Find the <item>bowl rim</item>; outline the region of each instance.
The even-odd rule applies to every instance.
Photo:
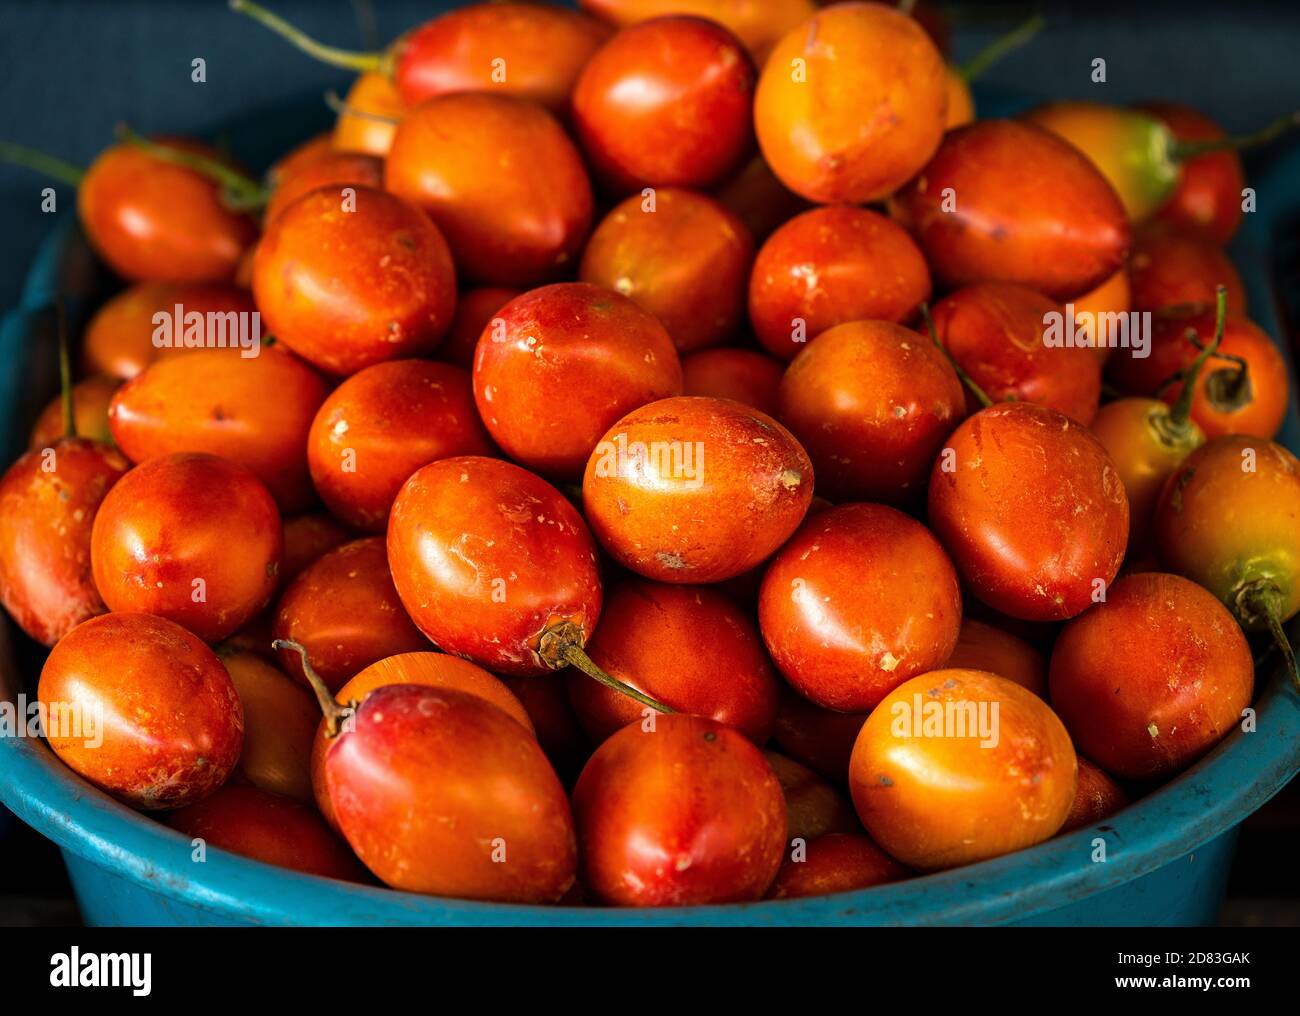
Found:
[[[1230,830],[1275,794],[1300,770],[1300,695],[1280,668],[1257,679],[1255,733],[1236,730],[1192,768],[1103,822],[988,861],[883,886],[814,898],[675,908],[553,907],[478,902],[427,896],[333,880],[287,870],[213,848],[200,868],[192,859],[187,837],[113,800],[65,767],[42,740],[0,736],[0,802],[60,847],[132,883],[223,918],[253,924],[625,926],[742,925],[995,924],[1035,917],[1117,887],[1181,858]],[[1277,214],[1248,214],[1232,251],[1247,287],[1252,317],[1281,347],[1294,381],[1281,443],[1300,452],[1300,429],[1295,374],[1268,268],[1267,253]],[[0,323],[0,356],[12,364],[26,339],[29,316],[47,310],[57,291],[56,269],[61,253],[79,232],[75,217],[64,213],[35,259],[20,306]],[[0,633],[0,703],[15,703],[23,684],[13,655],[13,624],[6,618]],[[1285,195],[1300,176],[1299,145],[1277,160],[1259,183]],[[1090,861],[1098,837],[1106,841],[1106,863]],[[1289,626],[1293,639],[1300,633],[1299,618]],[[0,380],[0,395],[17,382]]]

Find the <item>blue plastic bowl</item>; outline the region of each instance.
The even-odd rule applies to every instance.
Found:
[[[941,925],[945,924],[1190,925],[1214,922],[1229,872],[1238,824],[1280,790],[1300,768],[1300,696],[1282,674],[1260,675],[1256,733],[1236,731],[1191,770],[1103,823],[998,859],[897,884],[813,899],[680,909],[620,910],[484,904],[420,896],[307,876],[211,849],[204,864],[192,862],[189,839],[115,802],[68,770],[40,740],[0,738],[0,802],[61,847],[85,921],[97,925],[778,925]],[[29,276],[22,306],[0,324],[0,406],[5,407],[0,446],[16,452],[31,416],[14,411],[34,376],[48,380],[37,394],[47,398],[54,392],[47,321],[54,294],[91,301],[93,271],[75,222],[66,218],[46,243]],[[1232,252],[1245,279],[1253,318],[1276,338],[1283,335],[1267,261],[1271,238],[1286,214],[1300,213],[1300,195],[1291,184],[1300,177],[1299,148],[1276,164],[1258,187],[1272,213],[1249,214]],[[14,654],[13,626],[0,629],[0,701],[13,701],[24,685]],[[1281,441],[1300,453],[1300,427],[1294,389]],[[1106,861],[1093,861],[1097,840],[1105,840]]]

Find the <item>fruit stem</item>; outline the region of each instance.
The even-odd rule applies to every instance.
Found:
[[[400,124],[400,119],[369,111],[358,109],[349,105],[339,97],[337,93],[331,90],[324,94],[326,105],[339,116],[350,116],[382,123],[391,126],[396,126]]]
[[[1293,649],[1282,625],[1281,610],[1282,595],[1276,584],[1269,579],[1261,579],[1248,584],[1237,593],[1236,599],[1237,613],[1243,624],[1254,625],[1261,621],[1265,624],[1285,662],[1290,677],[1300,691],[1300,672]]]
[[[326,64],[360,73],[386,71],[388,62],[384,53],[351,51],[323,44],[313,39],[293,25],[251,0],[229,0],[230,10],[249,16],[286,40],[301,51]]]
[[[56,302],[57,331],[61,399],[64,427],[64,437],[75,438],[77,434],[74,399],[73,395],[66,314],[66,309],[61,296]]]
[[[1173,161],[1182,162],[1206,154],[1226,150],[1241,150],[1263,145],[1284,135],[1292,130],[1300,127],[1300,110],[1279,118],[1253,133],[1216,139],[1193,141],[1170,140],[1169,154]]]
[[[79,186],[85,175],[85,171],[63,160],[31,148],[7,142],[0,142],[0,162],[21,166],[74,187]]]
[[[1207,346],[1202,346],[1196,358],[1184,373],[1184,383],[1183,388],[1166,418],[1167,423],[1173,433],[1179,434],[1186,433],[1197,380],[1207,359],[1216,353],[1223,338],[1226,320],[1227,295],[1225,286],[1219,285],[1216,289],[1216,315],[1214,340]]]
[[[353,716],[355,710],[351,707],[340,704],[309,662],[307,651],[303,645],[293,640],[276,639],[271,643],[274,650],[288,649],[298,653],[301,659],[303,671],[315,694],[325,719],[327,736],[331,738],[338,736],[347,720]]]
[[[1269,630],[1277,647],[1282,654],[1290,676],[1299,691],[1300,689],[1300,671],[1295,654],[1276,611],[1267,616]]]
[[[197,172],[220,185],[222,201],[230,211],[243,212],[263,207],[269,198],[268,192],[254,180],[211,157],[151,141],[137,134],[127,124],[119,124],[116,132],[120,141],[138,148],[159,159]]]
[[[945,357],[961,381],[974,395],[984,408],[989,408],[995,403],[984,391],[966,372],[939,340],[934,326],[928,302],[921,302],[920,308],[927,330],[932,341]]]
[[[553,669],[558,669],[566,664],[574,666],[588,676],[605,686],[661,713],[670,714],[676,712],[672,708],[646,695],[635,688],[611,676],[596,664],[584,651],[581,629],[571,621],[564,621],[547,628],[540,637],[538,654],[545,663]]]
[[[1041,13],[1036,13],[1006,34],[996,39],[967,62],[957,69],[958,74],[965,82],[969,83],[979,78],[991,67],[1012,52],[1031,41],[1046,25],[1046,19]]]

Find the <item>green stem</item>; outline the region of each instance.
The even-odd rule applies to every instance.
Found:
[[[300,656],[304,674],[315,694],[325,719],[327,736],[331,738],[336,737],[342,731],[347,720],[353,716],[355,711],[354,707],[341,705],[334,697],[325,683],[310,664],[305,646],[295,641],[279,639],[272,641],[272,650],[288,649],[295,652]]]
[[[353,51],[325,45],[311,38],[295,26],[250,0],[230,0],[230,9],[248,16],[285,39],[301,51],[326,64],[360,73],[386,71],[388,62],[384,53],[375,52],[368,53]]]
[[[0,141],[0,162],[21,166],[74,187],[79,186],[85,175],[85,171],[65,161],[28,147]]]
[[[646,695],[635,688],[611,676],[596,664],[584,651],[581,629],[571,621],[564,621],[547,629],[540,638],[538,651],[542,661],[554,669],[567,665],[572,665],[601,684],[663,714],[675,713],[674,709]]]
[[[1041,14],[1034,14],[1010,32],[993,41],[969,61],[958,68],[957,73],[968,83],[977,79],[991,67],[1012,52],[1031,41],[1046,25],[1046,18]]]
[[[1184,373],[1184,386],[1168,417],[1168,423],[1174,428],[1180,431],[1185,429],[1190,416],[1197,381],[1204,364],[1208,358],[1216,353],[1224,335],[1227,301],[1226,287],[1219,285],[1216,289],[1216,318],[1214,339],[1210,345],[1202,347],[1196,358]]]
[[[1201,155],[1226,150],[1240,150],[1259,146],[1274,140],[1295,129],[1300,127],[1300,110],[1286,115],[1272,122],[1259,130],[1249,134],[1208,140],[1188,141],[1171,140],[1169,152],[1171,158],[1177,162],[1183,162]]]
[[[232,211],[241,212],[250,211],[264,207],[269,198],[269,193],[253,179],[231,168],[218,160],[201,154],[154,142],[137,134],[128,125],[122,124],[117,127],[118,138],[124,143],[134,146],[163,161],[195,171],[221,186],[223,203]]]
[[[1296,687],[1300,691],[1300,671],[1295,654],[1283,627],[1281,621],[1276,612],[1270,612],[1267,616],[1268,627],[1275,644],[1282,655],[1289,674]]]
[[[72,383],[66,311],[62,297],[56,300],[57,329],[58,335],[58,352],[62,407],[64,426],[64,437],[75,438],[77,434],[74,397]]]
[[[349,106],[336,92],[329,90],[324,95],[324,99],[327,106],[339,116],[350,116],[382,123],[391,126],[396,126],[400,123],[399,119]]]
[[[921,302],[920,310],[930,337],[932,341],[948,361],[962,383],[969,389],[984,408],[988,408],[994,405],[993,401],[987,394],[969,375],[958,363],[954,357],[939,340],[934,326],[928,302]]]
[[[1276,584],[1270,579],[1260,579],[1248,583],[1237,592],[1235,597],[1236,613],[1243,625],[1252,627],[1262,623],[1266,627],[1283,658],[1289,674],[1296,687],[1300,690],[1300,673],[1295,654],[1283,627],[1281,614],[1282,595]]]

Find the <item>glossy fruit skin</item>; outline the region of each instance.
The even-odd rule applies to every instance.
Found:
[[[314,365],[333,374],[346,375],[381,361],[431,353],[449,327],[456,301],[456,276],[447,244],[437,227],[416,206],[377,189],[356,186],[354,210],[345,211],[339,187],[322,187],[298,199],[271,222],[258,247],[254,265],[253,290],[268,329],[285,345]]]
[[[329,151],[320,155],[286,174],[282,174],[265,209],[264,223],[271,223],[290,205],[299,198],[319,188],[333,187],[342,196],[343,188],[361,185],[372,188],[383,188],[383,161],[372,155],[350,152]]]
[[[473,374],[474,400],[490,435],[511,458],[530,469],[549,476],[577,480],[603,433],[624,415],[643,405],[681,393],[681,366],[671,339],[657,319],[626,297],[587,283],[559,283],[530,291],[505,305],[485,330],[476,350]]]
[[[361,703],[374,689],[396,684],[412,684],[458,690],[485,700],[510,716],[527,730],[533,731],[532,721],[523,704],[502,680],[467,660],[434,651],[417,651],[385,657],[360,671],[335,693],[340,703]],[[318,729],[317,746],[322,749],[328,745],[323,722]]]
[[[942,665],[956,645],[961,621],[961,596],[954,567],[938,542],[923,526],[894,509],[874,504],[844,504],[812,516],[774,558],[763,579],[759,605],[759,624],[774,662],[795,689],[818,706],[845,712],[869,711],[893,689],[910,678]]]
[[[1161,559],[1168,568],[1192,580],[1216,595],[1249,630],[1263,629],[1262,619],[1243,611],[1238,598],[1254,584],[1267,583],[1277,588],[1280,618],[1285,621],[1300,611],[1300,461],[1282,446],[1258,439],[1235,435],[1214,439],[1191,454],[1167,483],[1156,509],[1155,529]],[[1255,471],[1242,469],[1249,462]]]
[[[573,11],[532,3],[474,3],[441,15],[401,37],[394,77],[401,98],[411,107],[445,93],[496,92],[539,102],[559,117],[567,114],[570,94],[581,71],[611,32],[608,27],[595,19]]]
[[[480,287],[464,291],[460,296],[450,331],[436,351],[436,359],[472,371],[475,350],[480,336],[504,306],[522,294],[522,290],[500,287]]]
[[[1041,128],[1006,120],[986,120],[949,132],[932,160],[919,175],[890,202],[891,214],[911,231],[922,247],[936,281],[950,288],[987,280],[1024,284],[1062,302],[1092,290],[1120,269],[1130,241],[1130,228],[1121,203],[1106,180],[1079,151]],[[946,198],[956,203],[949,212],[944,210]],[[1016,179],[1017,187],[1007,188],[1006,180]]]
[[[1225,253],[1209,237],[1163,223],[1152,223],[1135,232],[1129,262],[1133,310],[1161,311],[1185,305],[1213,310],[1216,302],[1216,289],[1220,284],[1227,288],[1228,313],[1240,314],[1246,311],[1245,289],[1239,273]]]
[[[247,467],[264,483],[284,512],[302,512],[317,503],[308,473],[305,446],[311,421],[328,393],[324,378],[297,357],[274,345],[247,359],[239,349],[197,349],[153,363],[119,389],[109,408],[109,424],[118,447],[135,463],[183,452],[206,452]]]
[[[774,751],[768,750],[763,754],[781,784],[786,807],[786,842],[788,847],[795,838],[810,841],[829,833],[860,833],[861,827],[854,809],[842,793],[803,764]]]
[[[355,534],[326,512],[321,511],[285,519],[283,523],[284,549],[279,572],[281,589],[285,588],[304,570],[325,553],[353,539]]]
[[[1058,101],[1035,107],[1024,114],[1025,119],[1053,133],[1082,151],[1113,186],[1132,222],[1144,222],[1173,195],[1179,174],[1179,165],[1166,150],[1172,135],[1160,120],[1141,110],[1088,101]]]
[[[313,800],[310,765],[312,742],[320,722],[320,709],[312,695],[302,686],[258,654],[244,649],[231,649],[228,643],[218,648],[218,654],[239,696],[244,715],[244,738],[236,775],[262,790],[309,803]]]
[[[850,757],[855,741],[868,713],[843,713],[822,708],[810,702],[783,682],[779,691],[777,713],[772,742],[783,752],[837,785],[846,784]]]
[[[625,416],[606,433],[587,464],[582,491],[586,516],[599,543],[622,565],[647,578],[672,583],[707,584],[740,575],[762,562],[794,531],[805,514],[812,497],[812,466],[804,450],[783,426],[758,411],[727,400],[681,396],[649,404]],[[655,448],[671,450],[656,459]]]
[[[1188,454],[1205,442],[1205,434],[1197,424],[1189,419],[1181,428],[1170,424],[1170,407],[1162,401],[1142,398],[1120,398],[1103,406],[1089,427],[1107,450],[1123,482],[1130,508],[1129,548],[1149,547],[1155,506],[1166,481],[1179,467]]]
[[[819,493],[835,501],[862,500],[902,505],[917,501],[923,495],[930,468],[945,439],[966,414],[966,397],[963,385],[941,351],[932,342],[909,329],[884,321],[853,321],[833,327],[816,338],[790,364],[779,388],[777,416],[805,447],[813,463]]]
[[[748,229],[739,218],[710,196],[674,188],[658,188],[652,200],[637,194],[618,204],[595,229],[583,255],[579,273],[582,280],[622,294],[659,319],[667,330],[680,353],[718,344],[736,331],[743,317],[745,288],[753,258],[753,241]]]
[[[432,463],[416,472],[400,491],[391,514],[388,535],[388,560],[401,601],[420,630],[443,651],[466,658],[499,674],[520,676],[545,673],[550,667],[539,657],[540,637],[550,627],[569,620],[588,637],[600,614],[602,595],[595,544],[580,515],[558,490],[530,472],[507,462],[479,457],[457,457]]]
[[[1053,836],[1065,822],[1076,793],[1076,756],[1065,727],[1042,699],[1012,681],[980,671],[947,669],[923,674],[898,687],[872,712],[856,741],[850,766],[850,788],[858,814],[871,837],[895,859],[919,871],[936,871],[976,862],[1028,847]],[[950,703],[984,715],[986,729],[960,736],[956,725],[935,736],[925,734],[926,709],[931,704],[946,710]],[[992,705],[998,706],[997,721],[992,721]]]
[[[803,859],[798,861],[789,858],[784,862],[767,894],[769,900],[821,896],[861,889],[907,878],[910,874],[906,868],[891,858],[866,835],[856,832],[832,832],[807,842]]]
[[[683,394],[733,400],[755,408],[771,417],[777,414],[777,394],[785,369],[781,362],[765,354],[742,348],[711,348],[697,351],[682,358]]]
[[[938,147],[944,128],[947,90],[945,62],[925,32],[911,17],[880,4],[844,3],[820,11],[779,39],[763,69],[755,100],[755,127],[761,150],[777,176],[791,189],[816,203],[868,203],[889,195],[920,171]]]
[[[168,824],[188,837],[204,841],[206,846],[226,850],[270,864],[322,877],[357,882],[368,881],[367,875],[348,847],[335,837],[312,809],[290,798],[255,787],[226,786],[204,800],[172,812],[168,817]]]
[[[1253,662],[1249,646],[1234,618],[1212,593],[1177,575],[1147,572],[1120,579],[1109,589],[1106,600],[1065,626],[1053,650],[1050,677],[1052,703],[1079,749],[1107,771],[1123,778],[1145,780],[1168,778],[1204,755],[1240,722],[1242,711],[1250,704],[1254,685]]]
[[[1204,232],[1221,245],[1229,241],[1240,224],[1243,213],[1242,194],[1245,182],[1241,158],[1236,151],[1226,150],[1201,155],[1181,162],[1176,186],[1173,193],[1155,215],[1157,220]],[[1146,103],[1140,108],[1159,119],[1179,141],[1219,140],[1225,137],[1223,130],[1215,123],[1191,108],[1172,103]]]
[[[725,26],[698,17],[666,15],[622,29],[595,52],[578,77],[572,95],[574,128],[595,174],[614,193],[627,193],[647,186],[708,188],[718,184],[741,166],[753,147],[752,105],[758,72],[740,40]]]
[[[864,208],[838,205],[813,209],[791,219],[774,232],[759,250],[750,279],[748,298],[750,319],[760,344],[775,357],[790,361],[826,329],[851,321],[866,319],[899,322],[913,318],[920,304],[932,295],[929,272],[919,248],[906,232],[881,214]]]
[[[1234,391],[1239,371],[1236,364],[1213,357],[1200,372],[1190,416],[1209,438],[1238,433],[1270,440],[1279,430],[1284,418],[1289,395],[1289,373],[1282,353],[1265,331],[1244,317],[1229,316],[1218,353],[1245,359],[1249,385],[1240,391]],[[1192,329],[1203,344],[1215,335],[1215,314],[1211,308],[1192,313],[1171,311],[1153,318],[1150,355],[1145,360],[1119,355],[1108,366],[1108,376],[1117,387],[1135,394],[1156,395],[1173,405],[1183,390],[1181,381],[1166,385],[1165,381],[1191,364],[1199,352],[1186,333]]]
[[[748,0],[581,0],[580,7],[616,25],[624,26],[667,15],[692,15],[714,21],[725,26],[742,39],[760,65],[773,44],[780,36],[812,15],[815,9],[814,0],[766,0],[761,5]]]
[[[1048,683],[1047,657],[1031,644],[995,626],[967,617],[963,617],[956,647],[943,665],[944,669],[961,669],[986,671],[1012,681],[1046,700]]]
[[[1250,390],[1248,403],[1239,409],[1231,398],[1226,403],[1213,389],[1237,375],[1233,369],[1224,374],[1221,368],[1209,371],[1198,384],[1198,391],[1193,400],[1192,416],[1210,438],[1237,433],[1269,439],[1280,431],[1289,399],[1290,374],[1279,348],[1262,328],[1244,319],[1238,319],[1230,344],[1226,333],[1219,351],[1245,358],[1249,365]],[[1167,401],[1175,397],[1172,390],[1163,395]]]
[[[326,398],[311,423],[306,449],[313,485],[331,512],[350,527],[369,532],[386,532],[391,505],[403,483],[418,468],[437,459],[460,455],[491,455],[496,451],[475,409],[469,373],[451,365],[419,360],[397,360],[373,365],[348,378]]]
[[[600,621],[586,648],[591,659],[609,674],[681,713],[705,716],[737,729],[760,747],[770,737],[775,715],[777,688],[775,671],[767,657],[757,627],[748,615],[726,596],[712,588],[679,586],[631,579],[608,590]],[[639,722],[650,709],[600,684],[573,668],[568,669],[568,693],[579,720],[593,742],[598,744],[628,723]]]
[[[1092,343],[1096,343],[1097,322],[1101,320],[1117,320],[1113,318],[1102,319],[1101,315],[1127,314],[1132,308],[1131,289],[1128,268],[1122,268],[1094,289],[1072,300],[1076,326]],[[1092,349],[1103,364],[1110,358],[1113,347],[1109,343],[1092,344]]]
[[[319,160],[333,155],[337,151],[330,132],[326,131],[314,135],[292,148],[273,163],[264,174],[264,182],[272,192],[284,182]]]
[[[438,97],[414,109],[399,125],[385,168],[385,186],[391,192],[424,208],[447,238],[462,278],[476,283],[523,288],[536,285],[569,270],[589,232],[593,215],[593,198],[587,171],[577,150],[556,119],[540,107],[525,100],[493,94],[469,93]]]
[[[77,436],[110,444],[112,439],[108,424],[108,406],[119,384],[114,378],[91,377],[73,384],[74,425]],[[57,395],[44,409],[33,427],[28,446],[29,451],[53,446],[65,434],[62,398]]]
[[[277,585],[283,542],[279,513],[269,492],[247,468],[209,454],[185,453],[156,458],[135,467],[110,490],[96,514],[91,539],[91,561],[96,585],[109,610],[150,612],[182,625],[205,641],[215,642],[239,630],[266,605]]]
[[[518,722],[482,698],[454,689],[392,684],[372,691],[357,708],[352,728],[333,740],[325,756],[325,783],[341,830],[358,857],[385,883],[396,889],[451,897],[525,903],[554,902],[572,886],[576,862],[573,822],[564,791],[533,735]],[[508,863],[494,863],[493,851],[504,847]]]
[[[333,146],[341,152],[356,152],[383,158],[387,156],[397,125],[366,116],[343,112],[338,117],[332,135]],[[408,111],[389,75],[379,72],[367,72],[358,76],[349,89],[344,100],[347,109],[372,114],[393,120],[400,120]]]
[[[1060,835],[1097,824],[1128,805],[1129,797],[1113,779],[1093,763],[1079,754],[1078,759],[1078,779],[1076,795],[1068,816],[1060,831]]]
[[[165,810],[193,803],[213,792],[225,781],[239,759],[243,732],[242,708],[236,691],[218,657],[196,637],[178,625],[157,616],[131,612],[115,612],[85,621],[61,640],[50,653],[41,672],[38,697],[45,707],[77,708],[84,719],[100,711],[102,744],[88,745],[84,725],[78,737],[52,723],[45,736],[52,750],[74,771],[108,793],[140,810]]]
[[[1098,411],[1101,386],[1100,361],[1091,348],[1080,345],[1048,345],[1049,341],[1066,341],[1065,309],[1059,304],[1029,287],[1007,283],[981,283],[959,289],[938,302],[932,310],[936,336],[952,356],[994,402],[1016,400],[1048,406],[1087,426]],[[968,405],[973,413],[980,407],[973,395],[968,395]]]
[[[82,341],[82,366],[86,373],[125,380],[134,376],[155,360],[185,353],[190,350],[154,346],[153,337],[159,325],[154,320],[160,312],[175,316],[175,306],[180,305],[186,313],[251,315],[257,309],[248,291],[227,283],[188,283],[146,282],[131,286],[109,299],[96,313],[88,325]]]
[[[531,719],[522,704],[501,680],[470,662],[442,653],[416,650],[386,657],[364,668],[334,692],[337,702],[356,708],[375,689],[391,685],[416,685],[456,690],[479,697],[505,712],[531,732],[533,728]],[[332,742],[319,710],[314,704],[312,733],[309,739],[309,792],[314,792],[317,805],[331,827],[339,829],[325,781],[325,756]]]
[[[0,478],[0,603],[22,630],[41,645],[53,645],[81,622],[106,610],[93,578],[91,564],[92,521],[108,491],[131,468],[127,459],[108,445],[82,438],[63,438],[47,449],[31,450],[19,458]]]
[[[1026,403],[1001,403],[972,416],[954,432],[936,463],[929,487],[929,524],[952,558],[966,588],[985,603],[1010,617],[1033,621],[1061,620],[1079,614],[1092,603],[1097,582],[1108,585],[1118,572],[1128,538],[1129,507],[1120,476],[1101,443],[1084,428],[1055,410]]]
[[[330,690],[336,690],[363,669],[380,660],[399,653],[428,650],[428,644],[402,607],[389,572],[384,537],[372,536],[344,544],[322,555],[290,584],[279,600],[272,629],[273,638],[293,641],[303,645],[314,668]],[[279,649],[279,659],[286,672],[305,683],[300,656],[295,650]]]
[[[677,906],[751,901],[761,898],[777,873],[783,854],[786,820],[781,785],[760,751],[739,732],[706,718],[678,714],[656,717],[651,732],[638,723],[628,725],[602,743],[585,767],[572,795],[579,840],[583,882],[605,903],[621,906]]]
[[[252,218],[229,211],[221,202],[219,186],[193,170],[164,161],[134,145],[124,143],[108,147],[89,167],[78,189],[78,215],[91,244],[116,273],[131,281],[221,281],[230,279],[245,248],[256,238],[257,230]],[[221,157],[215,150],[188,140],[156,139],[158,143],[215,158]]]

